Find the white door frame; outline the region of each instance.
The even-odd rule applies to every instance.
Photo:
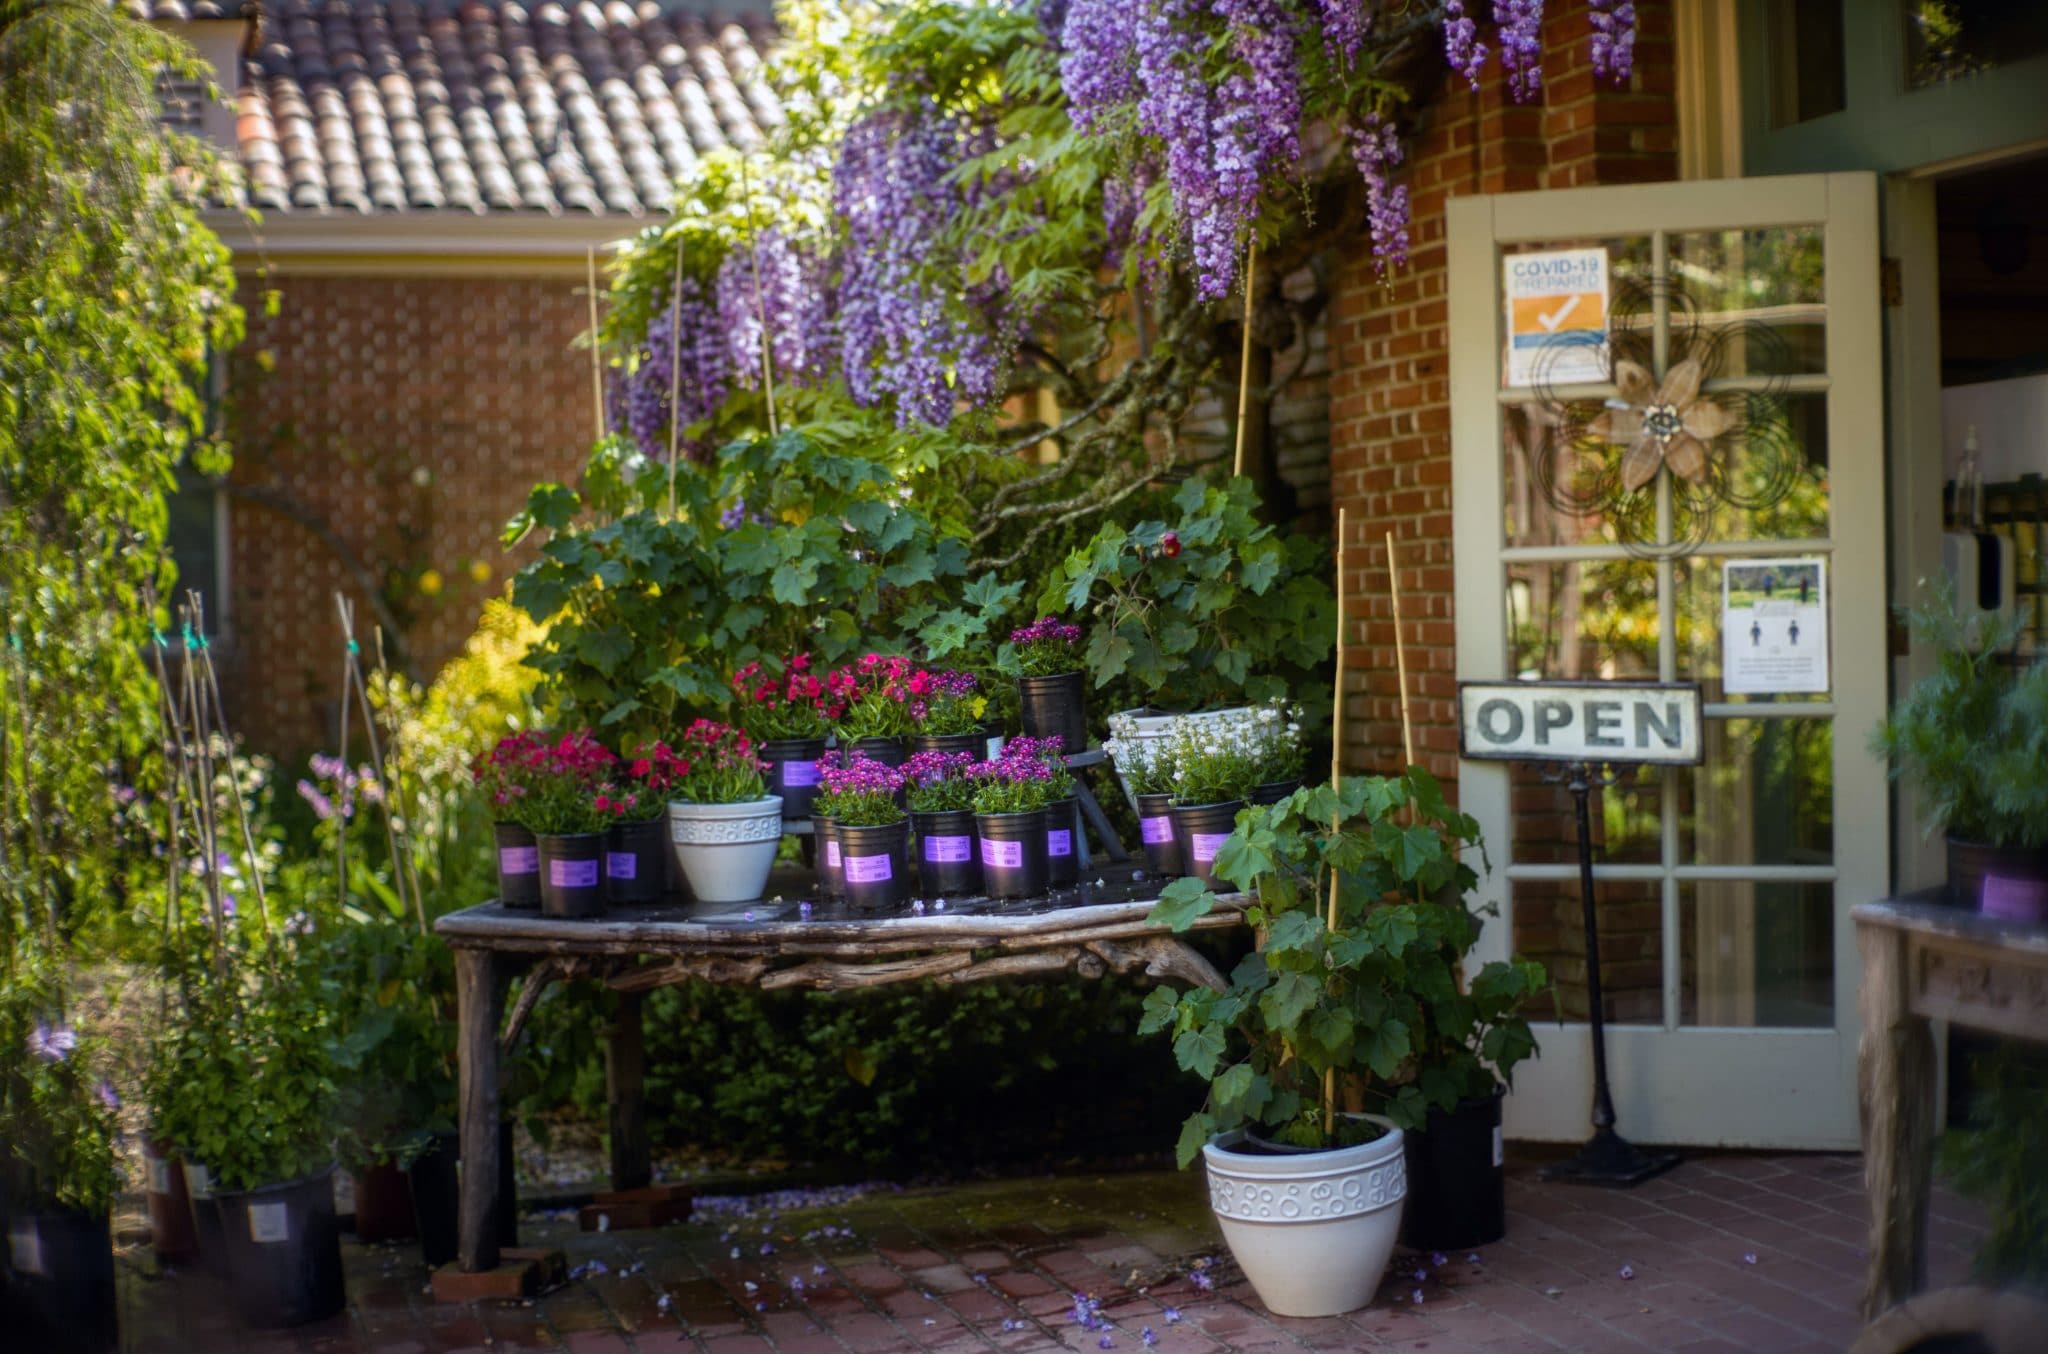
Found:
[[[1500,246],[1667,232],[1823,225],[1831,537],[1776,549],[1830,555],[1834,700],[1800,707],[1797,714],[1833,716],[1834,860],[1832,867],[1740,866],[1612,867],[1604,877],[1664,880],[1663,1024],[1608,1026],[1608,1057],[1620,1133],[1644,1142],[1844,1149],[1857,1143],[1856,1072],[1858,962],[1848,906],[1889,892],[1890,805],[1883,767],[1867,750],[1868,731],[1884,713],[1887,691],[1885,425],[1877,179],[1869,173],[1556,190],[1459,198],[1449,203],[1447,229],[1458,679],[1508,679],[1503,518]],[[1676,1026],[1681,978],[1677,884],[1692,880],[1833,880],[1834,1027],[1748,1030]],[[1535,1021],[1541,1057],[1521,1070],[1506,1118],[1511,1137],[1572,1142],[1587,1137],[1592,1078],[1588,1026]],[[1512,932],[1508,881],[1558,867],[1516,867],[1510,859],[1509,772],[1503,765],[1466,762],[1460,768],[1460,806],[1479,820],[1495,864],[1478,899],[1498,909],[1499,920],[1483,931],[1477,960],[1505,957]]]

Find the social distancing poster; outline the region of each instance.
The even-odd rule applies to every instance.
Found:
[[[1825,559],[1813,557],[1731,560],[1723,564],[1722,632],[1723,687],[1726,692],[1743,694],[1822,693],[1829,691],[1829,670]]]

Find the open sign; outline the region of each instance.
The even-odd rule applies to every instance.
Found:
[[[1461,755],[1468,759],[1696,765],[1701,761],[1701,696],[1698,684],[1594,682],[1467,682],[1459,687]]]

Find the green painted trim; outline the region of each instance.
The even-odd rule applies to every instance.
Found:
[[[1766,38],[1765,13],[1772,0],[1744,0],[1739,19],[1744,174],[1754,176],[1856,170],[1895,173],[2048,139],[2048,54],[1950,83],[1910,91],[1905,87],[1903,11],[1896,0],[1841,0],[1845,8],[1845,110],[1776,130],[1768,127],[1771,55]]]

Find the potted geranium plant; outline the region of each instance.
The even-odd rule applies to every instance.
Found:
[[[1232,832],[1237,816],[1259,779],[1260,767],[1250,730],[1253,713],[1244,711],[1217,718],[1191,717],[1176,721],[1166,738],[1165,756],[1170,759],[1172,778],[1170,812],[1185,874],[1206,881],[1214,876],[1217,853]]]
[[[607,820],[603,873],[607,900],[614,904],[631,905],[655,902],[665,893],[667,853],[663,839],[666,802],[686,765],[661,741],[638,747],[620,762],[595,796],[595,807]]]
[[[1027,735],[1060,739],[1061,752],[1078,753],[1088,748],[1086,697],[1080,627],[1043,616],[1030,625],[1014,630],[1006,647],[1008,668],[1016,673],[1022,729]]]
[[[905,758],[904,739],[915,730],[910,682],[914,671],[909,660],[899,655],[886,656],[871,652],[863,655],[851,669],[838,669],[828,677],[828,693],[840,707],[834,726],[842,753],[850,756],[856,753],[891,766],[900,766]]]
[[[567,733],[545,747],[524,769],[525,789],[512,805],[513,818],[536,837],[541,867],[541,911],[549,917],[568,919],[601,915],[604,906],[603,855],[610,815],[596,806],[603,781],[617,762],[613,754],[587,732]]]
[[[932,750],[913,753],[903,767],[906,801],[912,833],[918,843],[918,868],[924,890],[939,895],[970,896],[982,893],[982,878],[972,802],[976,786],[967,773],[979,760],[972,752]]]
[[[1914,637],[1936,654],[1936,670],[1910,688],[1872,738],[1873,748],[1890,760],[1892,776],[1915,785],[1930,825],[1946,832],[1949,897],[1957,904],[2009,919],[2048,921],[2048,663],[2038,659],[2015,671],[2003,658],[2018,636],[2018,622],[1966,621],[1955,608],[1952,585],[1943,580],[1932,599],[1909,614]]]
[[[538,846],[533,833],[518,819],[519,805],[526,794],[531,774],[545,756],[549,741],[537,732],[524,731],[503,737],[491,750],[478,754],[471,767],[476,787],[493,813],[500,902],[508,908],[538,908],[540,904],[540,870]]]
[[[740,730],[716,721],[697,719],[674,745],[683,768],[673,779],[668,809],[673,855],[694,896],[703,903],[749,902],[762,896],[783,832],[782,798],[766,792],[762,765],[751,739]]]
[[[1124,712],[1109,717],[1111,736],[1103,746],[1132,798],[1137,814],[1148,871],[1156,875],[1171,877],[1183,874],[1184,866],[1170,811],[1173,764],[1170,755],[1170,721],[1151,734],[1141,731],[1136,714]]]
[[[844,765],[824,768],[817,809],[834,823],[845,898],[856,908],[871,911],[900,906],[908,897],[908,822],[899,798],[904,789],[904,771],[855,752]]]
[[[785,821],[808,820],[817,791],[817,761],[824,755],[831,726],[844,710],[823,681],[812,669],[809,653],[798,653],[785,660],[780,678],[767,673],[759,662],[747,664],[731,678],[740,714],[737,721],[755,741],[760,758],[766,763],[766,791],[782,798]]]
[[[1489,963],[1460,990],[1457,966],[1478,932],[1464,899],[1477,877],[1462,853],[1477,848],[1477,824],[1446,806],[1436,782],[1417,767],[1399,778],[1352,778],[1249,811],[1217,857],[1217,878],[1250,896],[1246,919],[1261,931],[1263,945],[1233,971],[1227,992],[1156,990],[1148,996],[1140,1032],[1171,1032],[1179,1065],[1208,1082],[1209,1096],[1183,1127],[1178,1154],[1183,1166],[1204,1157],[1215,1211],[1234,1255],[1266,1305],[1283,1316],[1330,1316],[1368,1303],[1396,1239],[1407,1182],[1406,1139],[1435,1110],[1451,1110],[1483,1085],[1489,1090],[1535,1047],[1519,1007],[1543,983],[1541,968],[1526,961]],[[1168,885],[1152,918],[1179,931],[1210,910],[1215,896],[1208,883],[1190,878]]]
[[[1013,756],[1012,746],[1006,746],[1002,755],[975,765],[967,773],[974,786],[972,801],[985,887],[990,898],[1023,899],[1043,895],[1048,887],[1046,808],[1055,788],[1052,769],[1039,756]]]
[[[928,752],[967,753],[979,760],[987,741],[985,722],[991,706],[988,697],[981,691],[979,677],[973,672],[945,669],[919,670],[911,674],[908,681],[911,696],[910,711],[914,728],[908,744],[912,754]]]

